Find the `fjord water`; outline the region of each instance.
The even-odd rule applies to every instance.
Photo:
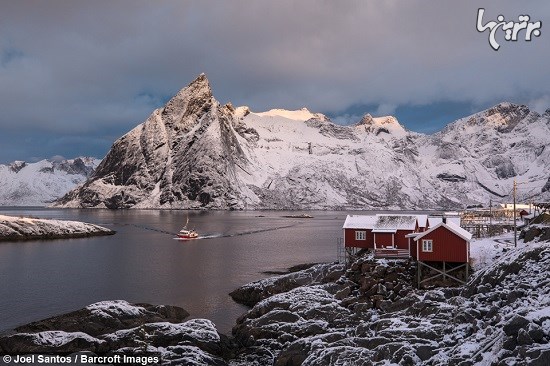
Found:
[[[79,309],[97,301],[121,299],[136,303],[169,304],[183,307],[195,318],[207,318],[215,322],[220,332],[229,333],[236,319],[248,309],[233,302],[228,293],[242,285],[268,276],[263,271],[279,271],[301,263],[336,261],[336,240],[340,235],[346,212],[308,212],[313,218],[284,218],[297,212],[267,211],[195,211],[143,210],[84,210],[29,208],[1,208],[0,214],[83,221],[98,224],[115,230],[117,235],[91,238],[17,242],[0,242],[0,332],[33,321]],[[175,235],[185,223],[188,214],[190,223],[205,239],[186,241],[174,240]]]

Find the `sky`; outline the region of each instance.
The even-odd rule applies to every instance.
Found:
[[[482,110],[504,101],[527,105],[540,113],[550,107],[550,3],[546,1],[423,1],[419,0],[301,1],[209,1],[160,1],[0,0],[0,164],[16,160],[34,161],[59,155],[69,158],[80,156],[104,157],[114,141],[147,118],[152,112],[203,72],[207,74],[215,97],[222,103],[230,102],[235,106],[247,105],[255,112],[275,108],[296,109],[304,107],[327,115],[339,124],[355,123],[366,113],[376,116],[392,114],[409,130],[431,134],[454,120]],[[479,7],[486,9],[482,25],[504,15],[506,21],[517,21],[520,15],[529,15],[532,22],[541,21],[540,35],[525,42],[525,32],[514,42],[504,40],[504,31],[497,29],[495,36],[501,47],[497,52],[489,46],[489,30],[482,32],[475,30]]]

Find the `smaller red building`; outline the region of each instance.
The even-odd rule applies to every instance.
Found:
[[[344,237],[344,246],[348,248],[359,248],[374,249],[374,238],[372,232],[377,219],[377,216],[353,215],[348,215],[343,225]]]
[[[413,239],[416,244],[412,246],[411,255],[419,261],[437,262],[469,263],[470,256],[469,249],[469,243],[473,235],[453,222],[441,222],[426,231],[414,236]]]

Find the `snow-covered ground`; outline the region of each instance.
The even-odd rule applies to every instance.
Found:
[[[506,233],[498,236],[485,238],[473,239],[470,244],[470,252],[471,264],[474,271],[480,270],[492,264],[501,256],[505,253],[513,249],[514,249],[513,238],[513,233]],[[520,245],[527,245],[522,242]]]
[[[108,235],[115,233],[110,229],[93,224],[75,221],[71,221],[47,219],[43,219],[24,217],[17,217],[0,215],[0,240],[48,239],[54,238],[73,237],[81,237],[97,235]]]

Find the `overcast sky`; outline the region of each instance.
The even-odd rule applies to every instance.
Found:
[[[255,112],[275,108],[297,109],[305,106],[315,112],[323,112],[339,123],[354,123],[365,113],[376,115],[394,114],[407,129],[431,134],[445,124],[503,101],[525,104],[540,112],[550,107],[550,2],[546,1],[362,1],[152,1],[0,0],[0,163],[16,160],[34,160],[59,155],[70,157],[82,155],[103,157],[115,139],[146,119],[149,114],[203,72],[208,75],[215,97],[222,103],[230,101],[236,106],[247,105]],[[526,43],[523,32],[517,42],[505,42],[502,30],[496,33],[501,49],[494,51],[488,44],[488,31],[480,33],[475,29],[478,7],[486,8],[484,23],[503,15],[508,20],[517,20],[519,15],[528,14],[532,21],[542,20],[541,35]]]

